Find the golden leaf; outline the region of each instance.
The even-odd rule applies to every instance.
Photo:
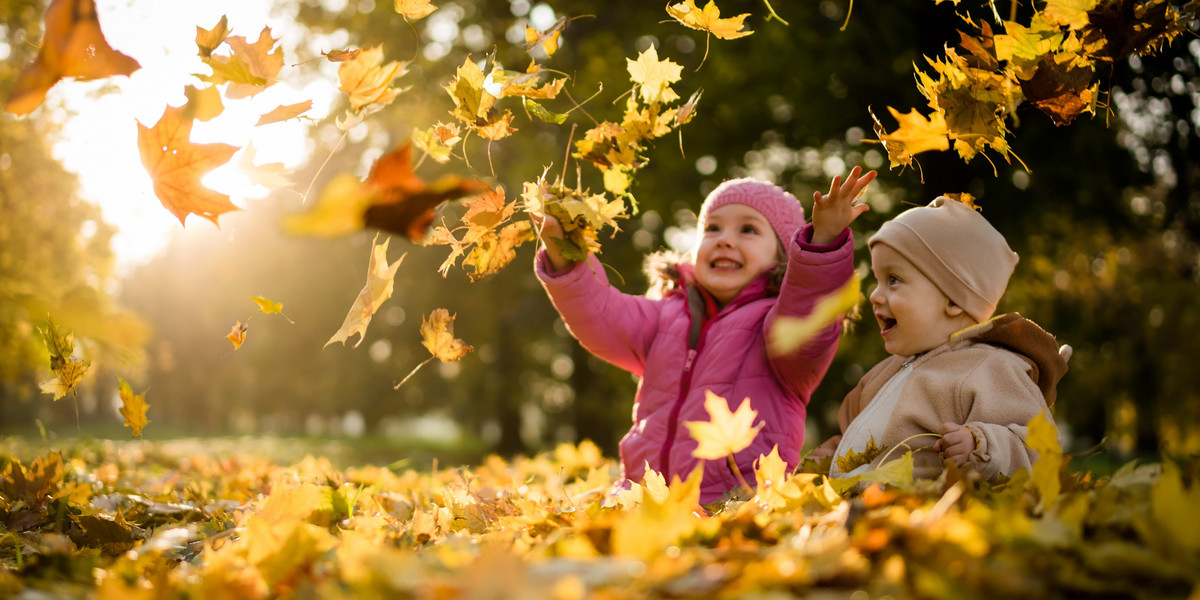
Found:
[[[119,396],[122,402],[119,412],[125,419],[124,426],[131,428],[133,437],[140,436],[143,428],[149,423],[146,416],[149,406],[145,401],[145,393],[138,395],[134,393],[130,385],[122,378],[118,377],[119,381]]]
[[[640,53],[636,61],[627,59],[627,68],[633,82],[638,85],[640,95],[646,104],[667,103],[679,99],[678,95],[670,88],[670,84],[680,81],[682,66],[668,59],[659,60],[656,47],[652,45],[645,51]]]
[[[706,391],[705,408],[710,417],[710,421],[690,421],[684,423],[693,438],[699,443],[692,453],[694,457],[704,459],[723,459],[744,449],[752,443],[765,422],[754,423],[758,416],[757,412],[751,408],[749,398],[744,399],[736,410],[730,413],[728,401],[710,391]]]
[[[223,15],[218,23],[211,29],[205,29],[199,26],[195,26],[197,31],[195,41],[198,48],[198,55],[203,58],[208,58],[226,39],[230,31],[228,23],[227,15]]]
[[[90,366],[90,361],[72,356],[74,352],[74,340],[73,333],[62,335],[54,321],[48,318],[45,328],[37,328],[42,336],[50,356],[50,368],[56,377],[40,383],[40,388],[43,393],[53,394],[53,400],[57,400],[69,393],[75,392],[75,388],[82,379]]]
[[[312,108],[312,100],[307,100],[302,102],[288,105],[281,105],[265,114],[261,115],[255,126],[259,126],[288,120],[297,117]]]
[[[755,32],[748,30],[743,30],[745,19],[751,15],[747,13],[724,19],[720,18],[720,10],[712,0],[708,2],[702,10],[691,0],[685,0],[685,2],[667,6],[667,13],[677,21],[690,28],[705,31],[722,39],[735,39],[750,35]]]
[[[250,44],[244,36],[229,36],[225,41],[234,51],[233,56],[246,64],[251,75],[257,79],[253,81],[234,81],[226,91],[227,98],[243,98],[255,95],[276,83],[278,75],[284,63],[283,48],[277,48],[272,51],[278,40],[271,37],[270,27],[264,26],[255,42]]]
[[[183,115],[184,119],[191,118],[201,121],[208,121],[222,113],[225,109],[217,86],[209,86],[202,89],[189,84],[185,89],[185,95],[187,99]]]
[[[1063,453],[1059,442],[1057,429],[1044,413],[1040,413],[1029,421],[1026,444],[1039,454],[1032,467],[1032,483],[1037,490],[1040,498],[1039,506],[1041,511],[1045,512],[1056,502],[1061,490],[1060,472],[1063,464]]]
[[[382,45],[363,51],[353,59],[342,62],[338,70],[339,90],[348,94],[352,112],[356,113],[381,107],[391,103],[401,91],[391,87],[393,80],[405,74],[407,70],[407,62],[393,61],[382,65],[383,57]]]
[[[368,268],[367,281],[363,289],[361,290],[339,330],[323,346],[327,346],[337,341],[344,345],[350,336],[358,334],[359,338],[353,347],[357,347],[363,340],[367,328],[373,316],[384,302],[392,296],[394,287],[394,276],[405,255],[403,255],[390,265],[387,261],[387,249],[390,238],[381,243],[373,243]]]
[[[847,282],[837,290],[817,301],[810,314],[804,317],[790,317],[782,316],[775,319],[768,334],[767,340],[769,353],[773,356],[780,356],[791,352],[799,348],[839,319],[847,312],[860,303],[863,297],[861,290],[861,277],[856,270]]]
[[[405,19],[420,19],[436,11],[437,7],[432,5],[430,0],[394,0],[394,8],[397,13],[403,15]]]
[[[456,318],[450,315],[446,309],[437,308],[427,318],[423,318],[420,332],[423,339],[422,343],[431,354],[443,362],[454,362],[459,360],[474,348],[453,337],[453,322]]]
[[[950,149],[949,137],[944,114],[935,111],[928,119],[913,108],[908,114],[902,114],[894,108],[888,107],[889,111],[899,124],[898,128],[890,134],[884,131],[881,124],[875,118],[876,130],[888,153],[891,167],[911,165],[913,155],[928,151],[940,151]]]
[[[203,186],[200,179],[213,169],[229,161],[239,148],[226,144],[194,144],[189,140],[194,120],[184,117],[185,109],[168,106],[157,123],[149,128],[138,122],[138,145],[142,161],[153,182],[153,188],[161,203],[184,224],[188,214],[197,214],[219,226],[218,217],[222,214],[239,209],[228,196]]]
[[[241,345],[244,343],[248,326],[240,321],[237,321],[226,336],[233,346],[235,350],[240,349]]]

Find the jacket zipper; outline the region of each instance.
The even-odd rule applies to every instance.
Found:
[[[693,365],[696,357],[704,345],[706,334],[710,326],[720,318],[754,299],[747,299],[740,301],[736,300],[727,306],[709,321],[703,325],[696,346],[689,349],[682,372],[679,393],[672,407],[667,426],[667,435],[660,450],[659,462],[661,469],[661,473],[669,482],[671,473],[670,466],[670,452],[673,446],[678,427],[678,419],[684,403],[690,391]]]

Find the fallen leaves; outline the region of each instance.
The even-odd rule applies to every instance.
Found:
[[[62,79],[71,78],[86,80],[122,75],[129,75],[141,67],[137,61],[111,47],[101,31],[94,0],[53,0],[43,13],[44,34],[39,55],[23,69],[5,106],[4,111],[17,115],[28,114],[42,104],[48,91]]]
[[[185,225],[188,214],[194,214],[209,220],[219,227],[218,216],[240,209],[230,201],[229,196],[206,187],[201,182],[201,178],[213,169],[228,162],[237,151],[237,147],[222,143],[196,144],[189,141],[194,119],[186,117],[184,108],[167,106],[157,124],[150,128],[138,122],[138,145],[142,162],[152,180],[155,193],[163,205]]]
[[[0,451],[0,522],[6,527],[0,551],[0,581],[14,597],[50,587],[70,597],[268,598],[283,590],[308,589],[314,597],[483,597],[500,589],[517,589],[531,597],[604,598],[673,598],[837,596],[857,588],[897,597],[1185,597],[1197,586],[1197,529],[1188,515],[1200,498],[1200,462],[1130,463],[1110,476],[1061,470],[1066,485],[1051,511],[1034,511],[1037,494],[1028,477],[993,486],[966,479],[896,485],[873,484],[860,494],[839,495],[821,475],[790,473],[775,451],[758,459],[754,496],[699,508],[700,471],[669,481],[649,470],[643,482],[620,482],[618,465],[588,442],[512,459],[492,456],[464,468],[372,467],[334,468],[325,457],[282,463],[247,455],[247,439],[234,442],[207,439],[205,455],[181,450],[192,445],[139,441],[100,445],[75,442],[50,453],[21,446],[22,461],[6,445]],[[190,492],[188,496],[156,501],[165,481]],[[237,458],[218,458],[235,449]]]

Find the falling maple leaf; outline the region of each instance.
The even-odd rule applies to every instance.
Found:
[[[338,331],[326,342],[325,347],[337,341],[344,345],[350,336],[357,334],[359,338],[353,347],[360,345],[365,337],[365,332],[373,316],[384,302],[392,296],[394,287],[394,275],[406,255],[402,255],[393,263],[389,265],[387,261],[387,249],[390,242],[390,237],[381,243],[372,242],[372,252],[369,260],[367,282],[359,294]]]
[[[425,152],[437,162],[442,163],[448,162],[454,147],[461,139],[457,124],[445,124],[440,122],[425,131],[415,127],[412,136],[412,143]]]
[[[670,16],[689,28],[705,31],[722,39],[735,39],[753,34],[753,30],[743,30],[745,19],[751,15],[746,13],[733,17],[721,19],[719,7],[711,0],[701,9],[691,0],[667,6],[667,11]]]
[[[810,314],[804,317],[779,317],[775,319],[767,336],[768,352],[773,356],[780,356],[791,352],[799,348],[836,321],[860,302],[863,297],[861,290],[861,277],[856,270],[847,282],[837,290],[817,301]]]
[[[383,54],[382,45],[364,50],[353,58],[342,62],[338,70],[339,90],[348,94],[352,113],[369,112],[391,103],[403,91],[392,87],[393,81],[407,72],[407,62],[392,61],[383,65]]]
[[[322,52],[322,54],[330,62],[342,62],[355,59],[361,52],[361,49],[354,48],[356,49],[335,50],[331,50],[327,52]]]
[[[225,91],[228,98],[242,98],[254,96],[276,83],[278,75],[284,65],[283,48],[274,48],[279,40],[273,38],[269,27],[264,26],[255,42],[251,43],[243,36],[228,36],[225,41],[234,51],[230,60],[236,59],[246,66],[252,78],[248,80],[244,79],[230,79],[231,86]],[[226,59],[211,57],[207,63],[221,62]]]
[[[282,312],[283,304],[275,302],[264,297],[251,296],[251,298],[259,308],[260,312],[267,315],[274,314],[279,314],[291,323],[295,323]]]
[[[240,349],[245,340],[248,328],[248,324],[244,324],[238,320],[225,337],[230,341],[234,348],[234,350]]]
[[[55,401],[70,393],[75,393],[75,388],[82,379],[90,366],[91,361],[73,356],[75,346],[73,333],[62,335],[54,321],[48,318],[45,328],[37,328],[42,337],[50,356],[50,367],[55,377],[39,384],[42,392],[52,394]]]
[[[749,398],[744,399],[736,410],[731,412],[727,401],[710,390],[706,392],[705,408],[709,415],[710,421],[689,421],[684,424],[698,444],[692,455],[697,458],[706,459],[723,459],[748,447],[757,436],[759,430],[766,425],[764,421],[754,425],[758,412],[751,408]]]
[[[516,256],[516,248],[525,243],[536,239],[536,235],[529,221],[520,221],[506,225],[498,234],[490,232],[475,242],[475,246],[463,261],[464,266],[471,266],[474,270],[468,274],[471,281],[477,281],[495,273],[512,262]]]
[[[540,45],[547,57],[551,57],[558,51],[560,37],[563,30],[569,20],[564,16],[558,18],[552,26],[543,31],[539,31],[533,27],[527,24],[525,28],[525,43],[527,47],[531,49]]]
[[[198,48],[198,55],[203,58],[208,58],[225,41],[230,31],[228,25],[227,15],[223,15],[218,23],[211,29],[205,29],[199,26],[195,26],[197,31],[195,41]]]
[[[129,75],[141,67],[136,60],[111,48],[101,30],[94,0],[53,0],[46,9],[43,18],[44,35],[38,56],[22,70],[5,105],[4,111],[20,116],[28,114],[42,104],[48,91],[62,79],[70,78],[88,80],[120,75]]]
[[[394,5],[395,11],[406,19],[419,19],[429,15],[436,11],[437,7],[432,5],[430,0],[394,0]]]
[[[419,242],[427,233],[434,219],[437,207],[448,201],[485,192],[490,188],[484,183],[477,180],[466,180],[454,175],[446,175],[428,184],[413,172],[411,162],[411,147],[408,142],[382,157],[373,165],[365,183],[372,199],[362,214],[364,226],[404,235],[414,242]]]
[[[900,125],[891,133],[887,133],[874,115],[876,133],[888,152],[891,167],[912,165],[914,155],[925,151],[946,150],[950,147],[949,135],[944,115],[937,111],[927,118],[914,109],[905,115],[891,107],[887,108]]]
[[[219,90],[214,86],[199,88],[189,84],[185,89],[186,102],[183,117],[201,121],[209,121],[222,113],[224,109]]]
[[[194,144],[189,140],[194,120],[184,117],[185,108],[168,106],[157,123],[149,128],[138,122],[138,144],[142,162],[153,181],[153,188],[161,203],[185,225],[185,218],[192,213],[209,220],[219,227],[218,218],[221,214],[239,209],[228,196],[203,186],[200,180],[209,171],[229,161],[239,148],[226,144]]]
[[[281,105],[265,114],[261,115],[255,126],[260,126],[288,120],[299,116],[311,109],[313,100],[307,100],[305,101],[288,105]]]
[[[474,348],[453,337],[453,323],[456,317],[450,315],[446,309],[437,308],[427,318],[423,318],[420,330],[422,338],[422,344],[434,357],[443,362],[456,362]]]
[[[143,428],[149,423],[146,414],[150,406],[145,401],[145,393],[138,395],[134,393],[130,385],[122,378],[118,377],[119,381],[119,396],[122,402],[119,412],[125,419],[124,426],[131,428],[133,437],[140,436]]]
[[[626,59],[627,63],[627,69],[633,82],[638,85],[639,94],[645,103],[650,104],[672,102],[680,97],[670,88],[670,84],[680,81],[682,66],[668,59],[659,60],[656,47],[651,45],[648,49],[640,53],[637,60]]]

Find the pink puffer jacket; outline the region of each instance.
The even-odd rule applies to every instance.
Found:
[[[626,294],[609,285],[604,268],[595,257],[553,274],[542,249],[535,262],[536,272],[572,334],[593,354],[640,377],[631,429],[619,443],[624,478],[640,482],[647,466],[668,478],[686,478],[701,461],[691,455],[697,445],[683,422],[710,420],[703,403],[708,389],[727,400],[732,411],[747,397],[764,426],[752,444],[734,457],[745,479],[754,482],[753,462],[777,445],[782,459],[794,467],[803,444],[807,402],[826,372],[836,351],[842,323],[832,325],[801,349],[781,357],[767,358],[765,336],[775,316],[808,316],[817,301],[837,290],[853,273],[853,241],[848,229],[839,241],[827,247],[811,246],[812,225],[805,225],[788,246],[788,269],[779,296],[767,295],[765,275],[750,284],[703,327],[693,347],[688,347],[693,318],[684,292],[678,291],[658,300]],[[715,502],[739,483],[725,460],[708,460],[704,466],[701,503]]]

